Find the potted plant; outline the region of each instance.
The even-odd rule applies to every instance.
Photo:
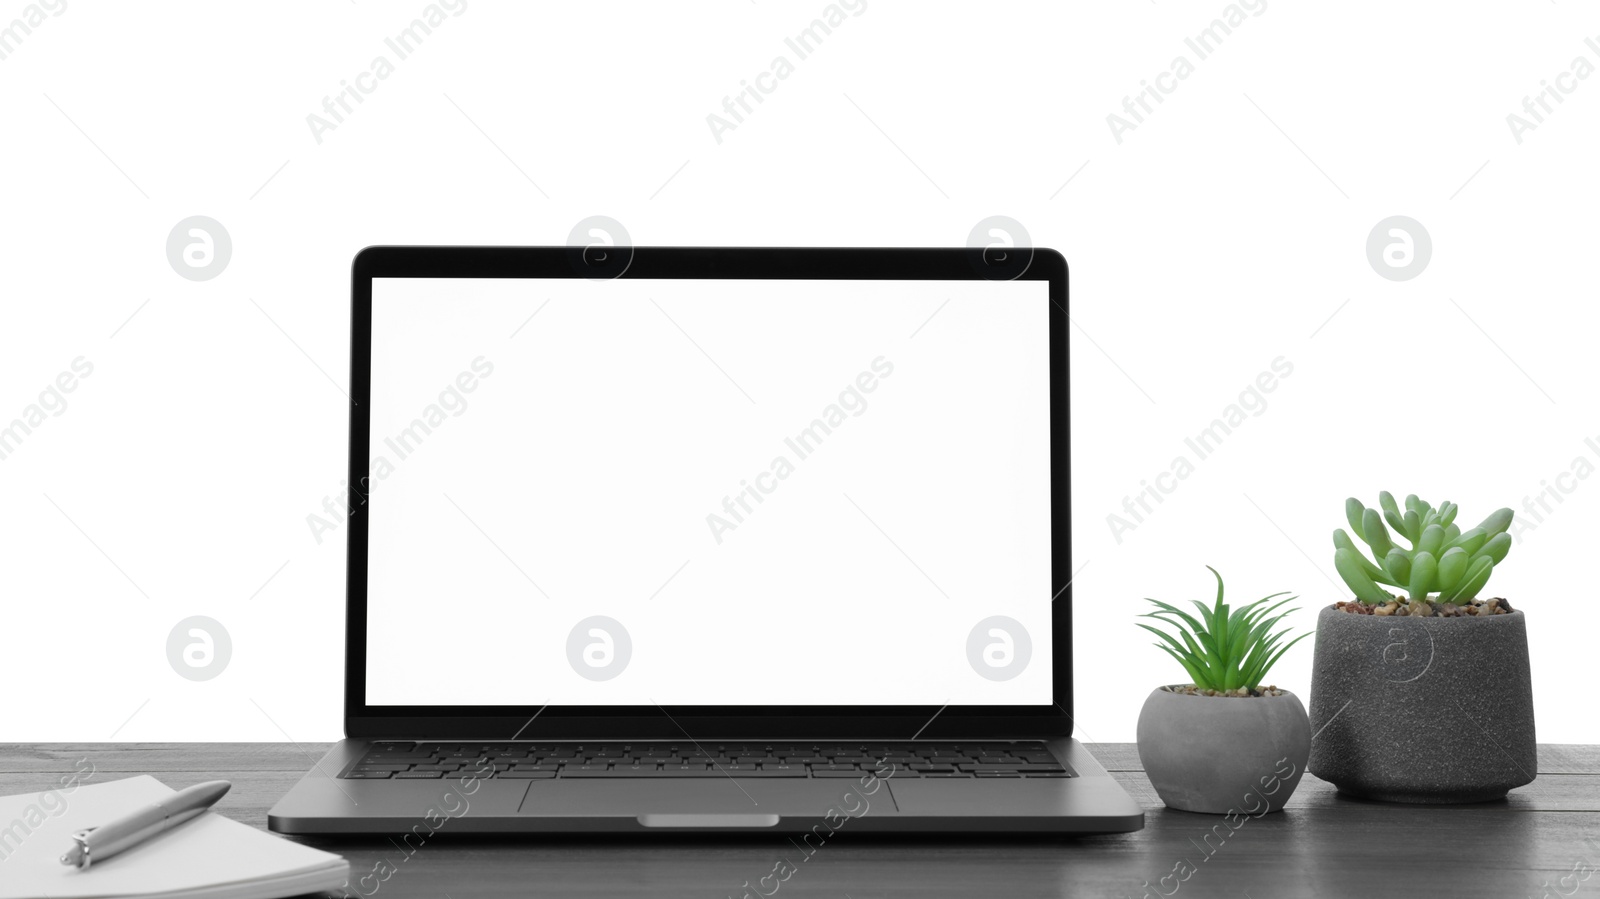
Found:
[[[1493,800],[1533,780],[1538,767],[1525,617],[1502,598],[1478,599],[1496,566],[1507,557],[1513,511],[1504,507],[1466,531],[1455,524],[1457,505],[1447,501],[1436,509],[1415,495],[1407,496],[1403,514],[1390,493],[1380,493],[1381,513],[1352,498],[1345,504],[1350,529],[1372,549],[1369,560],[1342,528],[1334,531],[1335,567],[1356,597],[1321,610],[1314,653],[1310,713],[1318,734],[1312,748],[1310,770],[1348,794],[1382,800],[1417,803],[1457,803]],[[1397,545],[1389,526],[1411,546]],[[1399,588],[1404,595],[1393,595],[1381,584]]]
[[[1291,610],[1272,614],[1297,597],[1268,602],[1288,594],[1280,592],[1232,610],[1225,602],[1222,576],[1208,566],[1217,581],[1215,604],[1210,607],[1196,600],[1200,619],[1174,606],[1149,598],[1158,609],[1140,616],[1159,620],[1176,630],[1181,640],[1159,628],[1139,623],[1163,640],[1156,644],[1182,665],[1192,682],[1158,687],[1145,701],[1137,726],[1138,751],[1146,773],[1160,798],[1169,807],[1192,812],[1258,816],[1282,809],[1305,770],[1312,737],[1305,708],[1293,693],[1260,684],[1273,665],[1302,635],[1280,645],[1288,630],[1271,630]]]

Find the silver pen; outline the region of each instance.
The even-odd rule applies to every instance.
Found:
[[[92,861],[102,861],[205,812],[228,792],[232,784],[221,780],[202,783],[182,790],[169,797],[99,826],[79,831],[72,835],[73,846],[58,859],[63,865],[74,866],[81,870],[88,869]]]

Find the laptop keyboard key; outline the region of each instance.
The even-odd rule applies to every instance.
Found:
[[[1074,776],[1039,742],[965,744],[853,742],[828,744],[752,742],[696,745],[607,742],[592,743],[410,743],[400,741],[376,743],[345,777],[356,779],[439,779],[443,777],[546,779],[553,777],[806,777],[812,775],[831,778],[888,777],[1050,776]]]

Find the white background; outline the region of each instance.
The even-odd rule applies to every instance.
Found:
[[[1181,673],[1132,623],[1145,597],[1205,597],[1213,563],[1242,597],[1299,589],[1309,609],[1339,599],[1328,537],[1349,494],[1371,501],[1380,489],[1459,501],[1468,520],[1540,492],[1599,439],[1594,362],[1600,78],[1590,77],[1519,143],[1505,121],[1600,35],[1600,12],[1578,3],[1272,5],[1246,21],[1120,144],[1105,122],[1224,8],[1224,3],[872,4],[842,25],[735,130],[714,141],[705,118],[771,62],[824,4],[729,1],[695,5],[473,4],[441,27],[319,145],[305,119],[367,66],[423,3],[115,4],[83,1],[48,19],[0,62],[3,285],[0,411],[13,416],[78,355],[96,365],[69,405],[0,464],[0,563],[8,673],[0,740],[327,739],[339,735],[343,559],[337,541],[314,542],[304,521],[343,478],[349,258],[371,243],[561,243],[584,216],[613,215],[640,244],[960,245],[980,218],[1008,214],[1072,263],[1075,580],[1079,736],[1129,741],[1143,696]],[[1541,741],[1600,742],[1600,723],[1569,696],[1591,672],[1595,615],[1588,570],[1600,484],[1590,477],[1520,542],[1489,586],[1528,610]],[[1134,532],[1115,542],[1105,520],[1280,355],[1295,365],[1263,414],[1248,421]],[[174,223],[196,213],[218,218],[233,236],[233,260],[218,279],[191,283],[169,268],[163,246]],[[234,637],[231,666],[202,684],[177,678],[164,655],[167,631],[192,613],[219,619]],[[1374,223],[1399,213],[1424,222],[1435,244],[1430,267],[1406,283],[1377,277],[1363,251]],[[1302,644],[1270,678],[1305,695],[1310,648]]]
[[[1048,283],[1043,281],[658,281],[379,279],[374,282],[368,700],[374,704],[483,705],[1046,704],[1052,701]],[[991,616],[1009,616],[1031,635],[1032,653],[1010,680],[987,680],[968,663],[968,634]],[[631,654],[610,680],[585,680],[568,658],[568,633],[596,614],[616,620],[631,638]],[[494,366],[468,393],[439,396],[471,360]],[[722,503],[749,482],[771,491],[729,513]],[[454,409],[429,419],[423,409],[440,400]],[[712,532],[712,512],[734,528]]]

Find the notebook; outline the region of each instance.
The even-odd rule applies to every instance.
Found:
[[[62,865],[57,858],[71,846],[71,833],[104,822],[176,792],[151,776],[137,776],[128,779],[0,798],[0,899],[98,899],[102,897],[181,897],[185,899],[272,899],[338,888],[348,881],[348,863],[340,856],[285,840],[211,811],[82,871]]]

